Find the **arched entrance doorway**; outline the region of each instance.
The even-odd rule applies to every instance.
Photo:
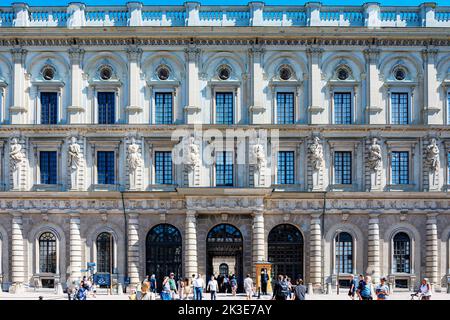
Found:
[[[274,227],[270,232],[268,238],[268,259],[272,264],[272,276],[276,277],[279,274],[288,275],[293,281],[298,277],[304,278],[303,258],[304,246],[303,236],[298,228],[290,224],[282,224]]]
[[[219,224],[210,230],[207,236],[207,279],[213,274],[217,277],[224,269],[224,264],[226,264],[228,269],[227,271],[231,274],[235,274],[237,276],[238,284],[238,291],[242,291],[243,279],[243,238],[241,232],[235,227],[229,224]]]
[[[180,231],[175,227],[169,224],[159,224],[154,227],[148,232],[146,240],[146,275],[150,275],[155,274],[160,291],[163,278],[173,272],[176,280],[182,276],[182,240]]]

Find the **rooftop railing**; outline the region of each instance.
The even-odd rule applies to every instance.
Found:
[[[122,6],[88,6],[79,2],[73,2],[66,6],[31,7],[24,3],[15,3],[7,7],[0,7],[0,27],[62,27],[73,28],[103,26],[252,26],[319,26],[366,27],[372,28],[387,27],[450,27],[450,6],[438,6],[434,3],[424,3],[419,6],[381,6],[377,3],[370,2],[360,6],[325,6],[318,2],[309,2],[302,6],[268,6],[261,2],[250,2],[245,6],[202,6],[197,2],[185,2],[183,6],[145,6],[139,2],[128,2]]]

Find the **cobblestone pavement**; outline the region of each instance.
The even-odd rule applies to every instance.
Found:
[[[20,294],[13,294],[2,292],[0,295],[0,300],[38,300],[40,295],[45,300],[67,300],[67,295],[56,295],[49,292],[28,292]],[[349,300],[348,296],[345,293],[338,295],[335,293],[331,294],[321,294],[307,295],[307,300]],[[89,297],[88,300],[128,300],[128,294],[120,295],[110,295],[102,293],[103,294],[97,294],[96,297]],[[391,300],[409,300],[410,298],[411,292],[396,292],[391,296]],[[244,294],[240,294],[235,297],[223,294],[218,294],[218,300],[245,300],[246,298]],[[434,293],[431,300],[446,300],[450,301],[450,294],[444,293]],[[254,298],[254,300],[268,300],[272,297],[268,295],[269,296],[262,296],[260,299]],[[208,293],[204,294],[204,300],[209,300],[210,295]]]

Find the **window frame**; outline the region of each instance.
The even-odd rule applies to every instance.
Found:
[[[172,156],[171,151],[169,148],[159,148],[152,151],[152,160],[153,158],[152,168],[153,184],[156,185],[162,186],[167,185],[175,185],[175,167]],[[171,153],[171,163],[172,161],[171,170],[171,180],[172,180],[170,184],[166,183],[157,183],[156,178],[157,178],[156,165],[156,154],[160,152],[167,153]]]
[[[120,148],[121,142],[120,140],[94,139],[88,139],[87,143],[90,147],[92,164],[91,169],[91,184],[90,189],[94,191],[116,191],[121,183],[120,170],[119,164],[120,156]],[[114,173],[115,179],[115,185],[105,184],[99,184],[98,181],[97,154],[98,151],[113,151],[115,159],[115,169]]]
[[[118,111],[119,113],[118,104],[119,101],[118,96],[118,91],[113,89],[105,89],[101,90],[96,90],[94,95],[95,105],[94,110],[95,108],[95,124],[102,125],[113,125],[118,123],[119,116]],[[113,123],[100,123],[99,118],[100,120],[100,112],[98,99],[100,93],[112,93],[114,97],[114,119]]]
[[[414,273],[414,239],[408,231],[401,229],[400,230],[396,230],[392,235],[390,241],[390,269],[392,274],[395,275],[413,275]],[[401,233],[405,233],[409,238],[409,272],[397,272],[396,267],[395,265],[394,267],[394,239],[396,235],[400,234]]]
[[[61,92],[58,90],[40,90],[38,93],[38,99],[39,105],[38,110],[39,108],[39,114],[35,115],[39,118],[38,122],[39,124],[48,125],[59,124],[60,122],[60,116],[61,110],[60,112],[61,98]],[[49,123],[43,123],[42,120],[43,105],[42,102],[42,94],[46,94],[47,93],[51,93],[56,95],[56,108],[55,113],[56,111],[55,119],[55,123],[52,123],[49,121]],[[49,112],[49,119],[50,119],[50,110]]]
[[[295,150],[286,150],[282,149],[284,150],[278,150],[277,154],[276,155],[276,176],[275,174],[276,179],[275,180],[277,185],[289,186],[290,185],[295,185],[297,181],[296,176],[297,172],[296,163],[297,156]],[[292,153],[292,162],[293,160],[292,167],[293,171],[292,176],[292,183],[281,183],[279,180],[279,157],[281,152],[286,153]]]
[[[279,89],[275,91],[275,97],[274,95],[275,105],[274,116],[275,120],[274,122],[275,124],[286,125],[295,124],[297,121],[298,113],[297,109],[298,99],[297,94],[295,91],[289,90],[283,90],[283,88],[279,88]],[[279,104],[278,97],[280,94],[287,95],[292,95],[292,122],[290,123],[281,123],[279,117],[279,113],[280,109]],[[286,118],[286,114],[284,117]]]
[[[348,150],[334,150],[332,158],[333,160],[333,185],[341,185],[348,186],[353,185],[353,170],[354,172],[353,163],[354,165],[353,156],[353,152]],[[337,176],[336,163],[336,156],[338,153],[343,155],[347,153],[350,157],[350,183],[344,183],[343,180],[339,183],[338,183],[336,178],[339,176]],[[342,170],[343,175],[341,178],[343,179],[345,174],[344,173],[345,171],[343,167]],[[343,157],[342,162],[342,166],[344,166],[345,160]]]
[[[332,109],[331,115],[332,119],[331,120],[332,124],[337,125],[353,125],[355,122],[355,94],[354,89],[348,89],[344,87],[341,88],[333,90],[331,99]],[[337,123],[336,118],[336,106],[335,99],[337,94],[339,95],[348,94],[350,98],[350,123]]]
[[[346,272],[339,272],[339,276],[344,277],[356,273],[356,239],[355,235],[351,232],[347,230],[342,230],[339,234],[346,233],[350,235],[352,239],[351,243],[352,253],[351,265],[352,271],[348,273]],[[337,259],[336,261],[337,255],[337,245],[336,247],[338,233],[336,232],[335,231],[334,236],[332,239],[333,243],[333,273],[337,275],[338,271],[337,266],[338,268]]]
[[[217,150],[214,151],[214,164],[213,168],[214,168],[213,172],[214,174],[213,181],[213,185],[214,187],[227,188],[231,188],[236,186],[236,164],[235,153],[233,150],[229,150],[225,149]],[[231,154],[232,164],[232,171],[231,169],[232,177],[232,184],[230,185],[218,185],[217,182],[217,154],[219,153],[229,153]],[[229,164],[224,164],[224,166],[228,165]]]
[[[52,228],[47,228],[45,229],[41,229],[35,234],[34,245],[34,276],[49,276],[54,277],[60,275],[60,241],[59,234]],[[40,245],[39,240],[42,235],[47,232],[51,233],[55,236],[56,240],[56,268],[55,273],[40,273]]]
[[[96,153],[95,165],[97,170],[96,174],[96,178],[97,184],[102,185],[117,185],[116,166],[117,166],[116,162],[116,155],[114,151],[112,150],[97,150]],[[114,175],[113,176],[114,183],[100,183],[99,178],[99,153],[105,153],[112,154],[114,158],[113,161],[114,165],[113,172]],[[110,171],[108,170],[107,170],[105,171]]]
[[[59,174],[58,151],[56,150],[39,150],[38,163],[37,169],[39,172],[37,176],[38,176],[38,183],[36,184],[43,185],[58,185],[59,179],[58,172]],[[42,180],[42,172],[41,168],[42,162],[41,157],[43,152],[50,153],[50,152],[55,154],[55,159],[56,169],[55,171],[56,175],[55,179],[55,183],[43,183]]]
[[[152,115],[151,113],[152,124],[161,125],[167,125],[174,124],[175,120],[175,106],[176,94],[175,90],[171,89],[159,89],[154,91],[152,95],[152,103],[153,107],[151,111]],[[156,102],[157,100],[156,98],[158,94],[169,95],[170,93],[172,101],[171,108],[171,122],[169,123],[159,123],[155,120],[157,120],[157,106]]]
[[[386,140],[385,142],[387,146],[387,157],[386,184],[389,191],[414,191],[417,187],[417,183],[415,179],[414,165],[415,155],[415,149],[418,142],[415,140],[412,139],[408,140]],[[409,153],[409,184],[393,184],[392,177],[392,152],[402,152],[404,151]],[[421,179],[421,177],[418,178]]]
[[[236,124],[236,91],[228,90],[225,89],[221,90],[215,90],[213,100],[214,100],[213,105],[214,103],[214,124],[223,125],[232,125]],[[218,123],[217,120],[217,113],[218,115],[217,108],[217,95],[219,94],[230,94],[232,98],[232,113],[232,122],[230,123]]]

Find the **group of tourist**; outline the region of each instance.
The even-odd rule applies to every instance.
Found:
[[[272,299],[275,300],[298,300],[298,301],[306,299],[307,288],[304,286],[302,278],[298,278],[295,283],[295,285],[293,285],[290,278],[286,275],[278,275],[277,279],[273,285],[273,295]]]
[[[91,297],[96,298],[96,284],[92,281],[92,277],[87,278],[85,275],[78,285],[77,284],[76,282],[72,282],[68,287],[67,290],[68,300],[87,300],[88,297]]]
[[[350,287],[348,295],[353,301],[356,297],[359,300],[373,300],[375,296],[376,300],[388,300],[391,293],[385,277],[381,277],[380,281],[381,282],[374,287],[371,277],[367,276],[359,275],[359,279],[352,275],[350,283]],[[419,289],[411,296],[416,296],[423,300],[430,300],[431,296],[431,287],[427,278],[423,278],[419,287]]]

